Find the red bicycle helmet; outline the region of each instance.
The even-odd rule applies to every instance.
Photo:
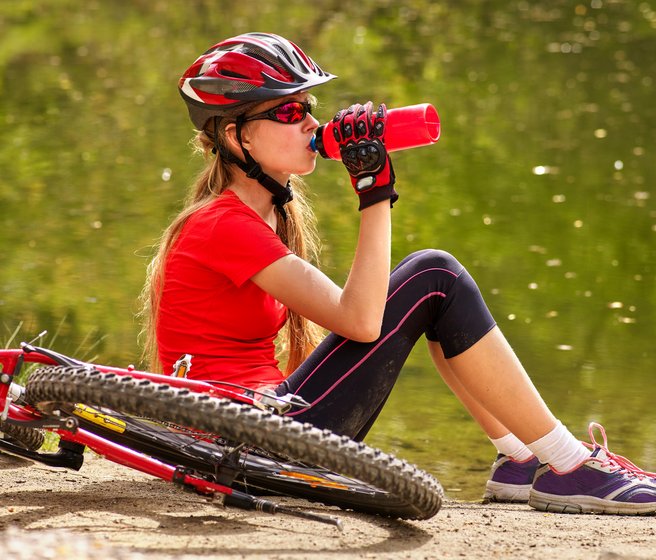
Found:
[[[208,119],[215,116],[223,116],[225,112],[248,102],[269,100],[303,91],[326,82],[337,77],[324,71],[295,44],[277,35],[265,33],[247,33],[223,41],[215,45],[202,55],[188,68],[179,81],[179,90],[188,107],[191,120],[197,129],[203,129]]]

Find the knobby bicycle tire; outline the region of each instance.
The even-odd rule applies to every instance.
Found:
[[[45,438],[44,433],[40,430],[0,421],[0,433],[4,434],[8,441],[15,443],[21,447],[31,451],[36,451],[44,444]]]
[[[42,406],[46,403],[80,403],[105,407],[128,414],[153,418],[247,444],[312,465],[316,465],[380,489],[380,504],[371,499],[360,507],[351,503],[343,504],[333,501],[334,505],[394,517],[410,519],[428,519],[440,509],[443,493],[441,486],[434,478],[413,465],[360,443],[291,419],[228,400],[127,376],[100,372],[92,368],[45,367],[37,370],[31,375],[26,388],[26,399],[37,406]]]

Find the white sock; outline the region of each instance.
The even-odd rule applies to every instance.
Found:
[[[559,420],[556,427],[549,433],[534,442],[527,444],[527,447],[537,456],[541,463],[547,463],[557,471],[563,473],[572,470],[589,457],[592,452],[579,442]]]
[[[494,438],[489,438],[493,445],[495,446],[499,453],[509,456],[515,460],[522,462],[532,457],[533,455],[532,451],[527,448],[525,444],[512,433],[510,433],[500,438],[492,439]]]

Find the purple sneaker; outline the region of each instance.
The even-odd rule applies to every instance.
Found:
[[[645,515],[656,514],[656,473],[650,473],[639,468],[626,458],[612,453],[607,449],[607,440],[604,428],[596,423],[590,423],[589,432],[592,444],[584,444],[592,450],[591,456],[569,472],[558,473],[547,465],[539,469],[530,492],[529,505],[539,510],[558,513],[596,513],[630,515]],[[595,428],[599,429],[603,437],[604,445],[597,443],[592,432]]]
[[[535,456],[521,462],[503,454],[499,454],[492,466],[489,479],[486,484],[486,488],[482,503],[497,502],[505,502],[526,503],[529,498],[529,494],[536,471],[540,464]]]

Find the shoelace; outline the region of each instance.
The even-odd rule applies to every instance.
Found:
[[[581,443],[593,451],[598,448],[602,449],[608,458],[602,463],[602,467],[611,467],[614,473],[622,469],[627,475],[636,477],[641,480],[644,478],[656,478],[656,473],[651,472],[641,469],[628,459],[620,455],[610,452],[607,446],[608,444],[606,433],[602,425],[595,422],[591,422],[588,429],[591,443],[583,442]],[[599,430],[603,438],[603,445],[596,441],[594,434],[595,429]]]

